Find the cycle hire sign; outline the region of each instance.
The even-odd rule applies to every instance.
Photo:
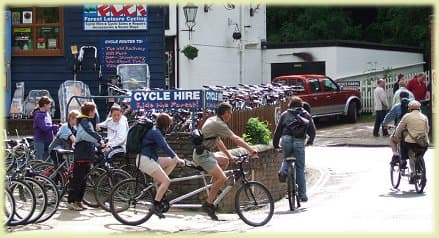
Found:
[[[132,31],[140,30],[144,31],[147,30],[147,6],[144,4],[121,4],[111,5],[105,4],[103,5],[85,5],[83,9],[83,27],[85,31],[118,31],[120,30],[127,31],[134,30]]]
[[[199,110],[204,108],[209,109],[214,109],[222,100],[222,92],[218,91],[206,90],[160,90],[158,91],[133,91],[131,99],[131,106],[133,110],[157,109],[161,110],[178,109],[187,109],[191,110],[195,109]]]
[[[187,109],[202,108],[202,90],[163,90],[161,91],[136,91],[132,92],[131,105],[133,110],[152,109],[150,108],[159,109]]]

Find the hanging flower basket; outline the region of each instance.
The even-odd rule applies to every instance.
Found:
[[[190,45],[187,45],[181,52],[190,60],[192,60],[198,56],[198,50],[197,48]]]

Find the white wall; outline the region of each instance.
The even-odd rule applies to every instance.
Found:
[[[266,22],[265,5],[261,5],[253,17],[249,16],[249,6],[237,5],[235,9],[230,10],[226,10],[224,5],[211,5],[208,12],[203,12],[203,5],[199,5],[196,20],[196,25],[189,41],[189,32],[180,30],[187,29],[182,6],[179,6],[179,60],[179,76],[180,88],[187,89],[192,89],[201,88],[202,85],[236,85],[241,82],[244,83],[251,83],[262,82],[260,42],[266,38]],[[190,61],[181,51],[188,44],[198,48],[198,57]],[[242,34],[241,41],[234,41],[232,35],[235,30],[235,25],[232,23],[237,23]],[[239,58],[242,50],[242,60]]]
[[[326,75],[334,79],[347,80],[362,80],[368,78],[372,74],[382,76],[384,70],[391,69],[391,75],[402,73],[406,74],[414,72],[422,72],[424,63],[422,54],[418,53],[384,50],[379,50],[359,48],[343,47],[330,46],[328,47],[288,48],[280,49],[269,49],[263,50],[264,59],[263,62],[263,78],[264,82],[271,82],[271,63],[303,62],[303,60],[291,54],[301,52],[307,52],[313,55],[315,61],[325,61]]]

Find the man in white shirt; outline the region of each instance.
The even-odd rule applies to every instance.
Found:
[[[377,81],[377,86],[374,91],[374,108],[376,113],[376,117],[374,126],[373,131],[373,136],[377,137],[379,136],[379,132],[380,126],[382,129],[383,136],[387,136],[389,135],[387,129],[381,126],[382,122],[383,121],[388,109],[390,108],[387,99],[385,89],[385,82],[382,78]]]
[[[406,88],[406,84],[405,80],[401,80],[400,82],[399,80],[399,89],[395,91],[393,98],[392,104],[394,105],[400,102],[400,98],[399,96],[401,92],[407,92],[409,94],[409,98],[410,100],[414,100],[414,96],[413,93]]]

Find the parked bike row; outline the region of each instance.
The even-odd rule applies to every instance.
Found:
[[[48,220],[56,214],[62,201],[64,201],[69,187],[69,181],[72,177],[73,169],[73,151],[64,149],[57,150],[57,161],[43,161],[35,159],[32,138],[28,137],[16,140],[9,139],[5,141],[6,161],[7,174],[6,172],[5,201],[4,205],[6,218],[4,225],[13,226],[40,223]],[[137,168],[125,154],[113,157],[114,161],[106,160],[102,151],[98,151],[92,168],[86,177],[86,188],[83,203],[90,207],[101,208],[110,213],[120,222],[126,225],[138,225],[147,221],[152,215],[150,210],[157,185],[148,177]],[[268,189],[262,183],[248,180],[248,154],[237,157],[237,168],[225,171],[228,181],[225,187],[213,204],[217,206],[233,187],[238,186],[234,201],[236,212],[245,223],[252,226],[262,226],[269,222],[274,212],[274,201]],[[164,198],[161,203],[162,212],[166,212],[172,207],[186,207],[200,208],[201,204],[188,204],[187,201],[191,196],[208,191],[211,186],[211,176],[200,167],[196,166],[190,161],[185,161],[184,169],[191,170],[195,174],[171,179],[171,183],[192,180],[201,180],[202,184],[199,188],[172,199]]]

